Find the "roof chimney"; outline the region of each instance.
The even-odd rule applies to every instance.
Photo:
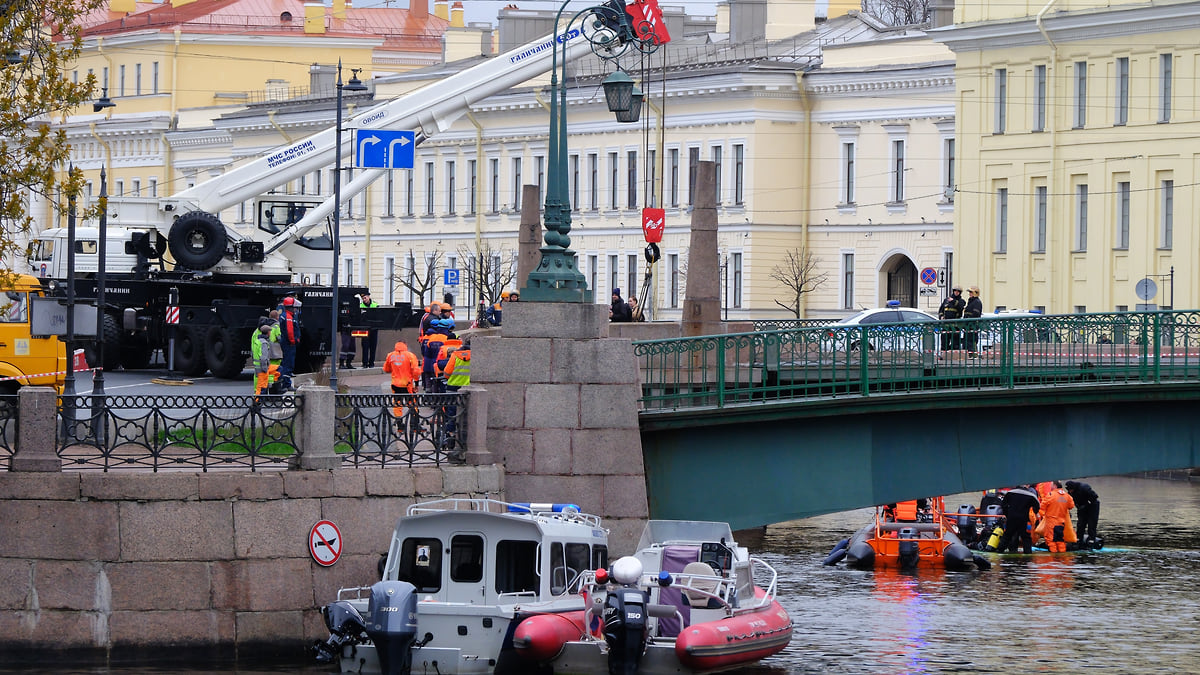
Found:
[[[451,5],[450,20],[451,27],[465,27],[464,18],[464,10],[462,2],[456,1]]]
[[[346,0],[332,0],[332,17],[335,19],[344,20],[346,17],[346,10],[350,3]]]
[[[110,0],[108,4],[108,9],[110,13],[131,13],[136,11],[136,0]]]
[[[434,11],[435,16],[445,20],[449,19],[448,5],[447,0],[435,0]]]
[[[304,4],[305,13],[304,26],[304,32],[307,34],[321,34],[325,33],[325,7],[322,0],[307,0]]]
[[[408,10],[410,18],[423,21],[429,16],[428,0],[409,0],[409,8]]]

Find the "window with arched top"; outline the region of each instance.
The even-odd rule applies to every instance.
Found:
[[[281,23],[290,23],[293,17],[291,13],[287,11],[281,12],[280,19]]]

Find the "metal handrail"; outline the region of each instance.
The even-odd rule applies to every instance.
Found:
[[[868,397],[881,394],[1075,385],[1082,383],[1131,384],[1135,383],[1200,382],[1200,310],[1029,316],[989,316],[963,320],[851,325],[833,324],[730,334],[633,342],[642,377],[641,412],[733,407],[772,401],[823,401],[845,397]],[[770,328],[769,322],[755,322],[755,328]]]

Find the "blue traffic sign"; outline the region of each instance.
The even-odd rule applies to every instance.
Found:
[[[365,130],[359,129],[357,138],[355,166],[362,168],[408,169],[414,168],[415,133],[411,131],[393,131]]]
[[[451,286],[459,285],[460,281],[460,270],[456,269],[444,269],[444,285]]]

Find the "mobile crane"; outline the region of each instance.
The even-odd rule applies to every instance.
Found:
[[[333,164],[334,152],[350,155],[354,136],[346,133],[339,149],[336,130],[332,127],[170,196],[158,198],[110,198],[107,205],[105,304],[100,340],[104,340],[105,367],[146,368],[155,349],[165,349],[174,326],[176,370],[191,376],[210,371],[217,377],[234,378],[241,373],[249,352],[249,337],[259,318],[276,306],[286,293],[294,291],[303,304],[304,338],[297,351],[296,373],[318,370],[338,339],[325,317],[332,315],[332,302],[339,303],[339,329],[394,329],[402,327],[413,311],[409,304],[360,310],[356,297],[365,288],[340,288],[336,300],[331,288],[296,282],[297,275],[330,272],[332,261],[332,231],[327,223],[322,233],[312,234],[335,209],[333,197],[293,196],[267,193],[295,179]],[[580,29],[572,29],[558,35],[541,38],[419,89],[358,113],[344,123],[361,134],[370,130],[416,130],[417,142],[447,129],[476,102],[549,71],[556,58],[569,62],[587,53],[595,46]],[[36,236],[30,261],[33,274],[44,279],[52,292],[62,295],[67,274],[67,228],[51,228]],[[96,299],[99,227],[80,227],[76,234],[75,297]],[[255,227],[244,233],[225,225],[218,217],[222,210],[253,200]],[[364,189],[387,169],[365,169],[340,192],[343,202]],[[611,24],[611,13],[625,10],[622,0],[609,0],[610,16],[592,25]],[[177,310],[177,323],[168,323],[168,308]],[[169,251],[175,264],[170,270],[164,256]]]

